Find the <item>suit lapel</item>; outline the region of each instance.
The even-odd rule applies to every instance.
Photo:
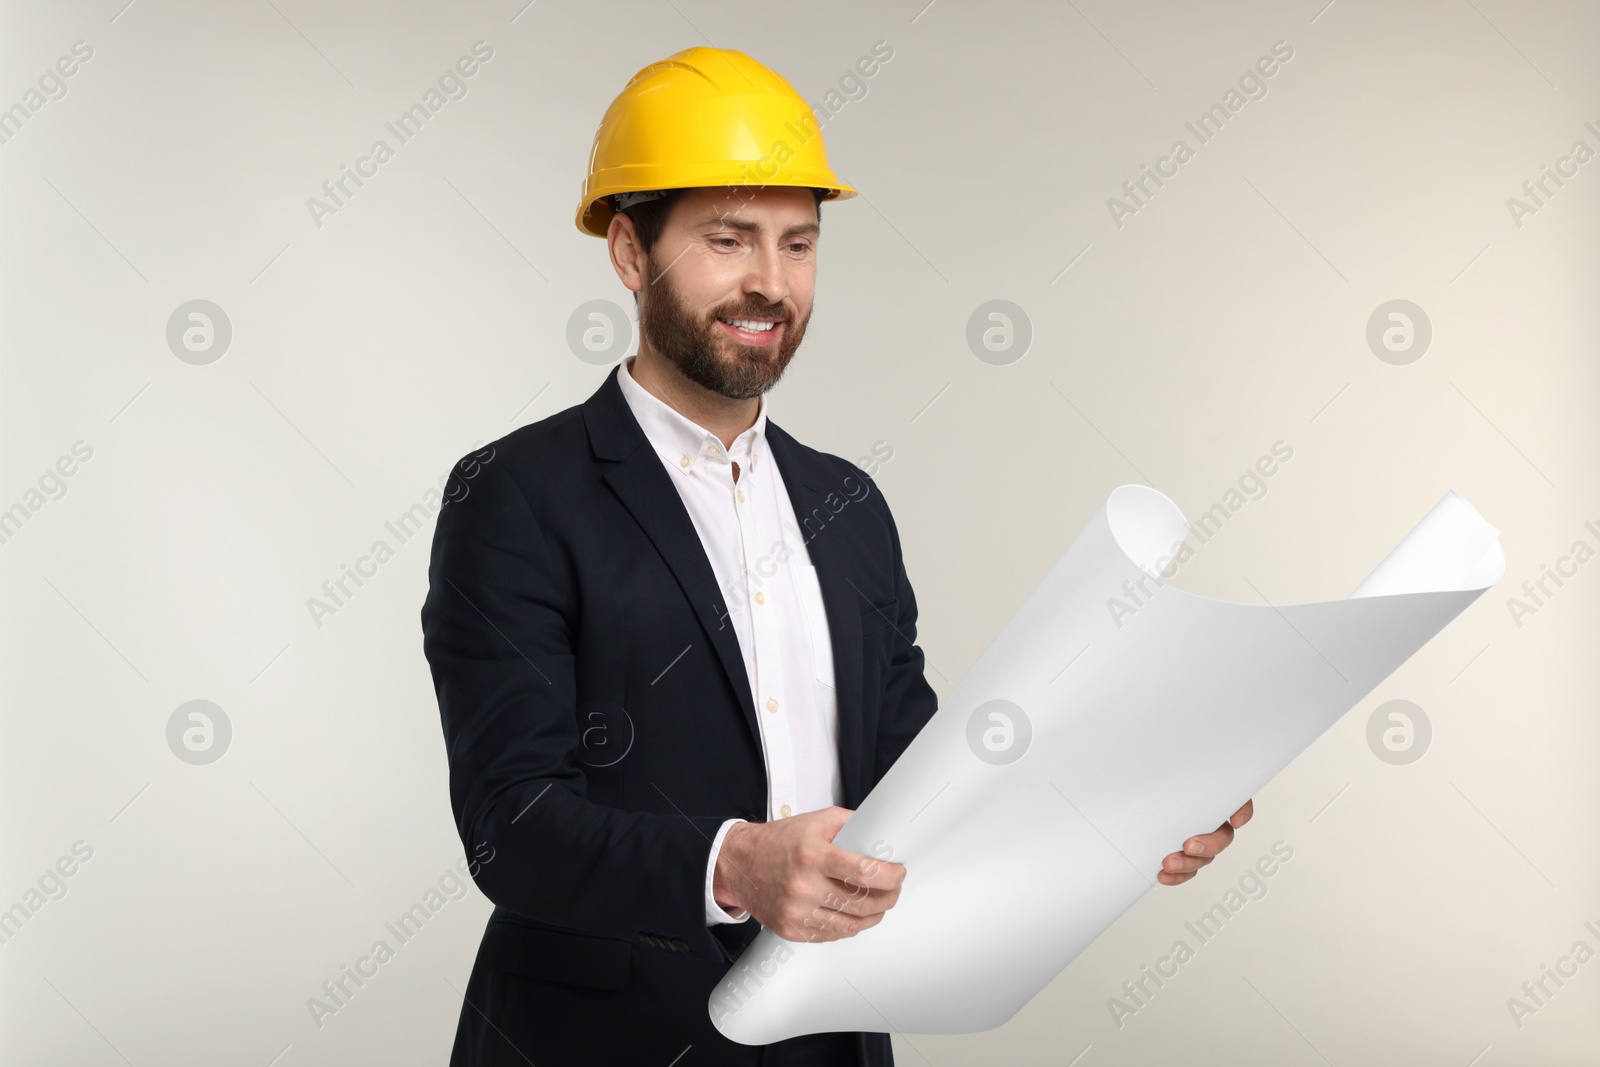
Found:
[[[666,562],[692,607],[736,695],[753,742],[761,750],[761,732],[739,643],[708,557],[679,494],[630,410],[617,382],[620,364],[581,408],[596,457],[615,463],[604,477]],[[843,486],[835,486],[792,437],[769,420],[764,438],[782,477],[819,580],[828,621],[835,673],[840,767],[846,805],[853,808],[860,798],[862,651],[859,596],[851,582],[855,561],[848,555],[844,538],[824,536],[835,513],[827,505],[828,496],[842,496]],[[805,519],[815,515],[810,530]]]
[[[600,458],[617,461],[604,477],[660,553],[693,609],[734,690],[757,750],[761,749],[760,730],[737,636],[727,621],[728,612],[705,549],[677,491],[633,415],[617,382],[620,363],[596,393],[582,406],[592,445]]]

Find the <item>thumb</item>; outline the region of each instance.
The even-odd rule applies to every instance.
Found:
[[[821,810],[817,813],[826,839],[831,843],[839,831],[854,813],[854,810],[835,805]]]

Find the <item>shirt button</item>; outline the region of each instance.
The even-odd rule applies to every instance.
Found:
[[[771,712],[776,712],[779,706],[778,701],[774,698],[769,698],[766,704],[766,708]]]
[[[715,457],[719,455],[720,451],[719,447],[713,444],[706,447],[706,455]]]
[[[754,594],[754,599],[757,604],[765,604],[765,599],[764,592],[759,591]]]
[[[680,466],[683,468],[688,468],[691,463],[691,459],[687,454],[680,457]]]
[[[780,816],[787,817],[793,813],[790,805],[784,803],[779,810]]]
[[[740,503],[745,501],[745,496],[742,490],[737,490],[737,497]]]

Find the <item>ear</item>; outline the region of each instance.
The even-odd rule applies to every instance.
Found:
[[[645,288],[645,272],[647,268],[647,258],[641,245],[632,219],[623,212],[617,212],[612,216],[607,233],[608,250],[613,267],[624,286],[637,294]]]

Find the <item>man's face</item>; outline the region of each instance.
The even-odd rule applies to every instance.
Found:
[[[647,342],[692,381],[723,396],[736,399],[756,398],[776,384],[801,343],[811,313],[815,279],[818,220],[815,197],[809,189],[764,187],[760,189],[691,189],[674,203],[647,263],[639,310],[641,332]]]

